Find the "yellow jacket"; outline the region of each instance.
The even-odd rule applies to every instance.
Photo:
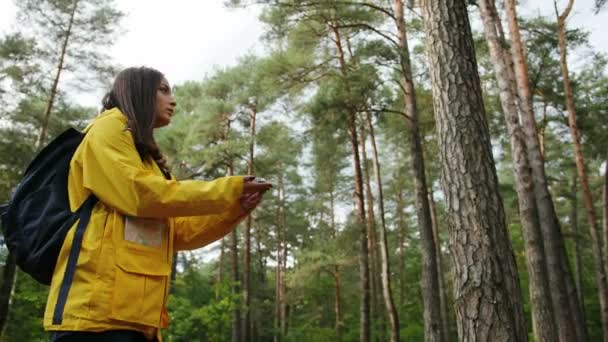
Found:
[[[174,251],[199,248],[221,238],[233,229],[243,216],[238,201],[243,189],[243,177],[224,177],[211,182],[166,180],[154,161],[143,162],[137,153],[131,133],[127,129],[127,118],[117,109],[111,109],[101,114],[86,130],[86,135],[71,161],[68,182],[68,189],[71,208],[75,211],[92,192],[99,200],[94,208],[84,235],[75,274],[67,295],[59,293],[74,235],[75,225],[68,233],[58,258],[49,293],[44,319],[45,329],[63,331],[100,331],[114,329],[139,330],[151,338],[169,323],[164,309],[169,287],[172,259]],[[59,297],[66,298],[61,322],[52,322]]]

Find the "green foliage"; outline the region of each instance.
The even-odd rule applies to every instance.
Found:
[[[42,327],[42,316],[43,318],[48,292],[48,287],[38,283],[28,275],[19,271],[17,277],[17,281],[12,300],[13,301],[7,324],[4,332],[0,340],[8,342],[11,341],[48,341],[49,337]]]

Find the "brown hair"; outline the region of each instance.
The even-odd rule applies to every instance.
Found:
[[[154,138],[153,132],[157,115],[156,110],[156,94],[161,82],[164,77],[162,73],[154,69],[146,67],[131,67],[123,70],[116,76],[112,88],[104,97],[102,101],[103,108],[107,110],[116,107],[128,118],[128,128],[131,132],[133,136],[136,148],[142,160],[152,157],[166,175],[169,171],[168,165],[159,148]]]

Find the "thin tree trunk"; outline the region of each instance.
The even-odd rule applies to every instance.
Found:
[[[399,250],[400,272],[400,280],[399,295],[400,307],[403,309],[405,305],[405,222],[403,213],[404,207],[403,193],[403,189],[400,189],[398,193],[397,213],[399,229]],[[403,316],[402,314],[402,319],[406,321]]]
[[[276,255],[275,278],[275,307],[274,342],[278,342],[282,341],[281,330],[281,277],[282,255],[281,257],[282,250],[281,246],[282,240],[281,220],[280,219],[281,211],[280,204],[282,180],[281,177],[279,177],[277,193],[278,193],[278,198],[279,204],[277,207],[276,219],[277,225],[277,232]]]
[[[380,304],[378,292],[380,280],[379,273],[377,270],[378,262],[378,254],[376,236],[377,238],[376,225],[376,220],[374,210],[374,201],[372,192],[366,144],[367,140],[367,133],[364,122],[362,122],[360,132],[360,145],[365,192],[365,196],[367,215],[367,227],[368,241],[369,261],[370,293],[371,291],[370,315],[378,320],[382,319],[379,307]]]
[[[78,3],[78,0],[74,0],[67,29],[65,33],[64,42],[63,40],[55,76],[53,82],[43,117],[42,125],[37,142],[37,146],[40,148],[44,143],[46,138],[50,116],[54,103],[57,92],[60,76],[64,68],[64,62],[69,40],[71,36],[74,19]]]
[[[375,135],[370,113],[368,112],[366,117],[372,146],[374,171],[375,176],[378,189],[378,207],[381,225],[380,230],[380,245],[381,267],[381,275],[383,296],[385,305],[391,326],[391,342],[397,342],[400,340],[400,330],[398,314],[394,302],[391,288],[389,259],[388,250],[387,229],[386,227],[384,201],[379,161]]]
[[[337,342],[342,342],[342,324],[341,301],[341,278],[340,267],[335,264],[333,273],[335,282],[335,300],[334,304],[335,318],[335,326],[336,338]],[[332,235],[332,239],[336,240],[337,236],[337,229],[335,223],[335,210],[334,187],[332,183],[330,193],[330,222]]]
[[[280,186],[282,195],[280,199],[281,217],[280,215],[281,223],[280,225],[282,242],[281,244],[282,248],[281,259],[280,296],[281,304],[280,302],[281,314],[280,320],[281,334],[282,338],[285,339],[288,332],[288,320],[289,308],[286,302],[287,287],[286,286],[285,277],[287,266],[287,262],[288,250],[286,236],[287,222],[285,196],[285,186],[283,182],[283,178],[281,176]]]
[[[230,235],[230,250],[231,258],[232,280],[233,284],[232,288],[235,295],[240,295],[239,277],[238,254],[238,238],[237,231],[233,230]],[[232,312],[232,342],[241,342],[241,325],[242,327],[240,308],[239,309],[240,302],[235,307]]]
[[[560,341],[587,341],[587,336],[586,326],[580,312],[575,288],[562,234],[560,225],[548,187],[545,173],[544,160],[539,146],[538,133],[534,116],[532,92],[529,77],[525,53],[521,38],[517,16],[515,0],[506,0],[506,6],[510,35],[512,40],[511,51],[514,63],[522,126],[525,135],[527,152],[534,182],[534,190],[544,242],[551,293],[556,324],[558,329]],[[571,332],[575,330],[575,336]]]
[[[542,122],[539,134],[540,144],[541,155],[544,161],[545,158],[546,160],[546,151],[545,153],[546,145],[546,136],[545,134],[547,122],[547,109],[548,105],[546,102],[543,104],[543,108],[541,122]]]
[[[570,222],[571,227],[574,238],[574,267],[577,295],[578,301],[580,305],[580,310],[584,318],[585,313],[584,306],[584,297],[583,274],[582,275],[583,270],[581,252],[581,232],[579,231],[578,218],[577,182],[576,173],[573,178],[571,194],[572,204]]]
[[[605,262],[602,250],[600,228],[598,224],[591,192],[589,186],[585,165],[580,143],[580,134],[577,126],[576,117],[576,110],[573,92],[569,76],[569,72],[567,62],[567,41],[565,29],[565,22],[573,6],[574,0],[569,0],[567,7],[561,15],[558,15],[558,28],[559,40],[560,60],[566,104],[569,116],[569,125],[572,138],[575,160],[583,196],[583,202],[586,209],[588,218],[594,259],[599,296],[601,315],[602,328],[604,341],[608,341],[608,286],[606,276]]]
[[[225,238],[222,238],[220,242],[220,254],[218,264],[218,274],[217,281],[218,283],[222,283],[224,279],[223,278],[223,272],[225,256],[225,247],[226,243]]]
[[[549,286],[543,241],[534,192],[534,186],[529,164],[523,132],[519,122],[519,115],[517,93],[515,85],[514,73],[509,56],[504,46],[504,37],[499,27],[500,19],[493,0],[480,0],[479,2],[484,29],[490,52],[498,85],[501,104],[511,142],[513,161],[513,169],[523,233],[528,272],[530,279],[529,291],[533,321],[533,329],[536,340],[550,342],[558,340]]]
[[[251,341],[251,300],[250,295],[251,291],[251,287],[250,283],[251,279],[250,271],[251,261],[251,239],[252,219],[252,215],[249,214],[246,222],[244,242],[243,261],[243,288],[244,306],[245,312],[243,322],[243,333],[244,341]],[[254,156],[255,146],[256,124],[256,116],[257,112],[255,107],[251,109],[250,120],[250,137],[251,141],[249,146],[248,175],[254,175]]]
[[[16,260],[14,254],[9,253],[6,260],[5,265],[3,269],[2,280],[3,278],[2,284],[0,288],[0,331],[4,336],[4,331],[8,317],[10,305],[13,289],[15,284],[16,276]]]
[[[233,298],[237,298],[241,295],[239,273],[238,244],[238,238],[237,231],[235,228],[230,235],[230,256],[232,276],[232,292]],[[240,307],[240,302],[232,309],[232,342],[242,342],[242,331],[241,333],[242,321]],[[220,139],[224,140],[228,138],[231,128],[231,121],[229,115],[226,115],[223,119],[225,124],[223,135]],[[232,160],[227,160],[227,175],[230,176],[234,175],[234,168]]]
[[[401,51],[402,85],[405,104],[405,111],[408,118],[407,123],[410,151],[412,158],[412,166],[415,186],[416,210],[422,247],[422,282],[423,310],[425,330],[425,340],[428,342],[443,341],[443,336],[441,326],[440,294],[438,280],[437,259],[430,211],[429,206],[423,153],[419,129],[415,89],[413,82],[405,22],[403,4],[403,0],[395,0],[394,6],[399,38],[399,43]]]
[[[435,244],[437,261],[438,279],[440,298],[440,308],[443,339],[445,341],[449,341],[450,332],[449,327],[449,318],[446,293],[444,276],[441,249],[441,244],[439,234],[439,226],[436,211],[436,207],[432,191],[428,191],[430,210],[431,208],[431,215],[433,230],[433,235]]]
[[[503,205],[498,189],[498,182],[491,147],[471,31],[465,2],[458,0],[423,0],[422,4],[429,59],[442,174],[442,185],[446,200],[448,211],[451,250],[455,268],[455,305],[459,340],[464,341],[527,341],[527,331],[523,311],[522,297],[515,260],[505,221]]]
[[[347,122],[353,157],[353,164],[355,176],[355,198],[357,210],[357,222],[360,232],[359,268],[360,276],[360,342],[369,342],[371,334],[370,299],[370,287],[367,234],[365,222],[366,218],[363,190],[363,177],[361,169],[361,163],[359,155],[359,146],[355,113],[351,111],[348,114],[348,122]],[[342,75],[346,77],[346,64],[339,30],[335,27],[331,27],[334,33]]]
[[[604,244],[604,250],[608,255],[608,158],[604,162],[604,173],[603,196],[603,204],[602,208],[603,216],[603,222]]]

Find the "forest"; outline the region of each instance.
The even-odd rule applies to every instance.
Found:
[[[264,29],[264,54],[244,54],[235,65],[218,67],[206,76],[173,85],[177,106],[173,123],[155,134],[176,178],[209,180],[229,174],[252,174],[274,184],[259,207],[227,237],[200,250],[181,252],[175,255],[168,304],[170,326],[162,333],[165,341],[435,341],[557,341],[561,342],[608,341],[608,51],[590,43],[590,31],[568,25],[574,10],[593,16],[605,10],[607,0],[595,0],[590,7],[576,0],[540,0],[555,9],[553,16],[521,16],[517,0],[224,0],[230,10],[258,8]],[[0,204],[8,201],[29,162],[50,140],[69,127],[83,128],[101,109],[79,105],[65,79],[85,90],[107,89],[120,67],[105,51],[120,33],[123,14],[112,0],[16,0],[18,28],[0,35]],[[48,289],[20,271],[4,243],[0,249],[0,341],[48,341],[42,322]]]

